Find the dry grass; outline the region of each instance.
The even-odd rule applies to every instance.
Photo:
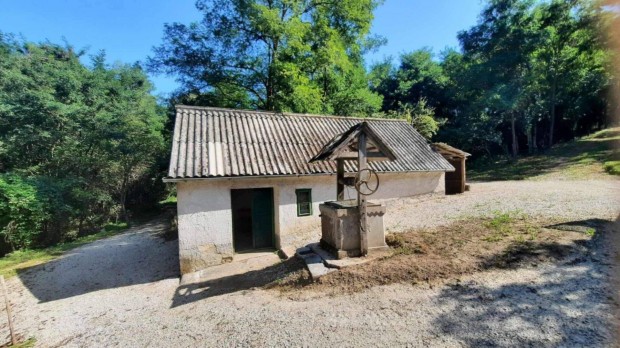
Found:
[[[537,221],[521,214],[496,213],[494,217],[463,220],[448,226],[388,235],[386,239],[393,251],[391,255],[357,266],[348,267],[340,271],[328,274],[315,283],[311,282],[306,270],[300,269],[269,285],[289,293],[301,289],[317,291],[322,294],[333,294],[353,292],[379,285],[398,283],[419,283],[452,278],[491,268],[515,267],[526,263],[531,264],[564,258],[575,251],[584,251],[589,240],[593,238],[592,227],[570,224],[550,226],[549,221]],[[597,225],[596,230],[604,227]],[[566,227],[559,230],[557,226]]]

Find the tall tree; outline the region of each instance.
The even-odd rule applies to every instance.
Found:
[[[545,94],[549,121],[547,145],[550,146],[554,144],[558,108],[560,104],[573,104],[572,107],[565,108],[566,117],[571,111],[577,111],[580,107],[579,103],[587,96],[596,95],[595,99],[601,97],[608,85],[607,81],[604,50],[597,34],[597,22],[602,19],[600,9],[591,2],[579,0],[554,0],[549,3],[543,3],[539,5],[534,14],[539,24],[540,41],[532,55],[532,65],[535,70],[534,74],[541,79],[540,86]]]
[[[530,13],[534,1],[518,0],[491,0],[482,12],[478,24],[466,32],[459,33],[459,38],[467,58],[475,62],[485,74],[480,75],[480,83],[486,87],[485,98],[491,114],[506,120],[510,125],[511,153],[515,158],[519,152],[517,134],[517,120],[523,116],[521,107],[525,80],[529,70],[529,57],[536,44],[536,29]]]
[[[381,97],[369,92],[363,64],[363,53],[381,41],[369,35],[374,8],[379,4],[376,0],[352,0],[336,1],[302,0],[199,0],[196,7],[204,14],[201,21],[187,25],[179,23],[167,24],[164,31],[164,43],[155,49],[153,56],[147,60],[150,71],[174,75],[182,83],[182,94],[205,95],[219,94],[225,103],[243,105],[249,100],[251,106],[260,109],[305,112],[332,112],[340,114],[371,113],[380,106]],[[219,103],[220,98],[201,98],[211,105]]]

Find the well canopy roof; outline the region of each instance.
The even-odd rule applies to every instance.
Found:
[[[369,127],[367,122],[361,122],[356,124],[343,133],[336,136],[322,148],[320,152],[310,159],[310,163],[317,161],[344,159],[358,159],[358,151],[359,149],[358,138],[362,132],[366,135],[366,146],[367,156],[371,156],[370,160],[395,160],[396,158],[393,152],[375,132]]]
[[[355,125],[364,122],[383,140],[396,157],[394,161],[369,162],[369,167],[380,172],[454,171],[453,167],[438,153],[432,149],[426,139],[404,120],[376,119],[283,113],[177,105],[168,179],[228,177],[284,175],[288,176],[336,173],[336,163],[332,161],[309,162],[327,143],[337,135],[345,132]],[[357,170],[355,161],[346,160],[345,171],[353,172]]]

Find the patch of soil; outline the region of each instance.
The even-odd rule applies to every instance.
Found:
[[[331,295],[354,292],[375,286],[396,283],[409,283],[430,282],[452,278],[491,268],[508,268],[528,264],[536,265],[541,262],[563,259],[576,252],[587,253],[592,239],[592,233],[585,233],[580,230],[560,230],[552,228],[549,221],[538,221],[526,216],[499,215],[492,218],[483,218],[463,220],[447,226],[388,235],[385,240],[392,249],[391,255],[325,275],[313,283],[305,269],[296,271],[273,283],[269,287],[289,292],[301,289],[314,290],[322,294]],[[604,227],[604,222],[599,222],[598,234]]]

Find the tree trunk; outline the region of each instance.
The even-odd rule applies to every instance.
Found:
[[[270,63],[268,69],[268,73],[266,91],[265,109],[270,111],[273,110],[273,94],[274,96],[273,82],[274,78],[273,77],[273,66],[271,62]]]
[[[120,198],[121,202],[121,211],[122,219],[124,222],[128,222],[129,220],[126,207],[126,193],[123,191]]]
[[[537,129],[537,124],[538,123],[534,122],[533,127],[533,150],[536,152],[538,152],[538,146]]]
[[[531,124],[530,124],[526,132],[527,137],[528,153],[529,154],[531,155],[533,152],[533,128]]]
[[[128,187],[128,182],[129,171],[127,171],[124,176],[121,188],[120,197],[119,197],[121,208],[121,212],[122,220],[125,222],[129,222],[129,218],[127,213],[126,204],[127,191]]]
[[[512,158],[516,158],[518,154],[518,145],[516,135],[516,128],[515,130],[516,122],[514,113],[511,113],[511,125],[512,145]]]
[[[269,58],[268,71],[267,82],[266,109],[271,111],[275,110],[275,102],[274,100],[276,92],[275,87],[275,71],[274,67],[277,56],[277,52],[279,45],[279,39],[274,39],[272,44],[269,48]]]
[[[549,148],[553,145],[556,111],[557,86],[557,78],[555,75],[553,78],[551,94],[550,111],[550,121],[549,138],[549,142],[548,146]]]

